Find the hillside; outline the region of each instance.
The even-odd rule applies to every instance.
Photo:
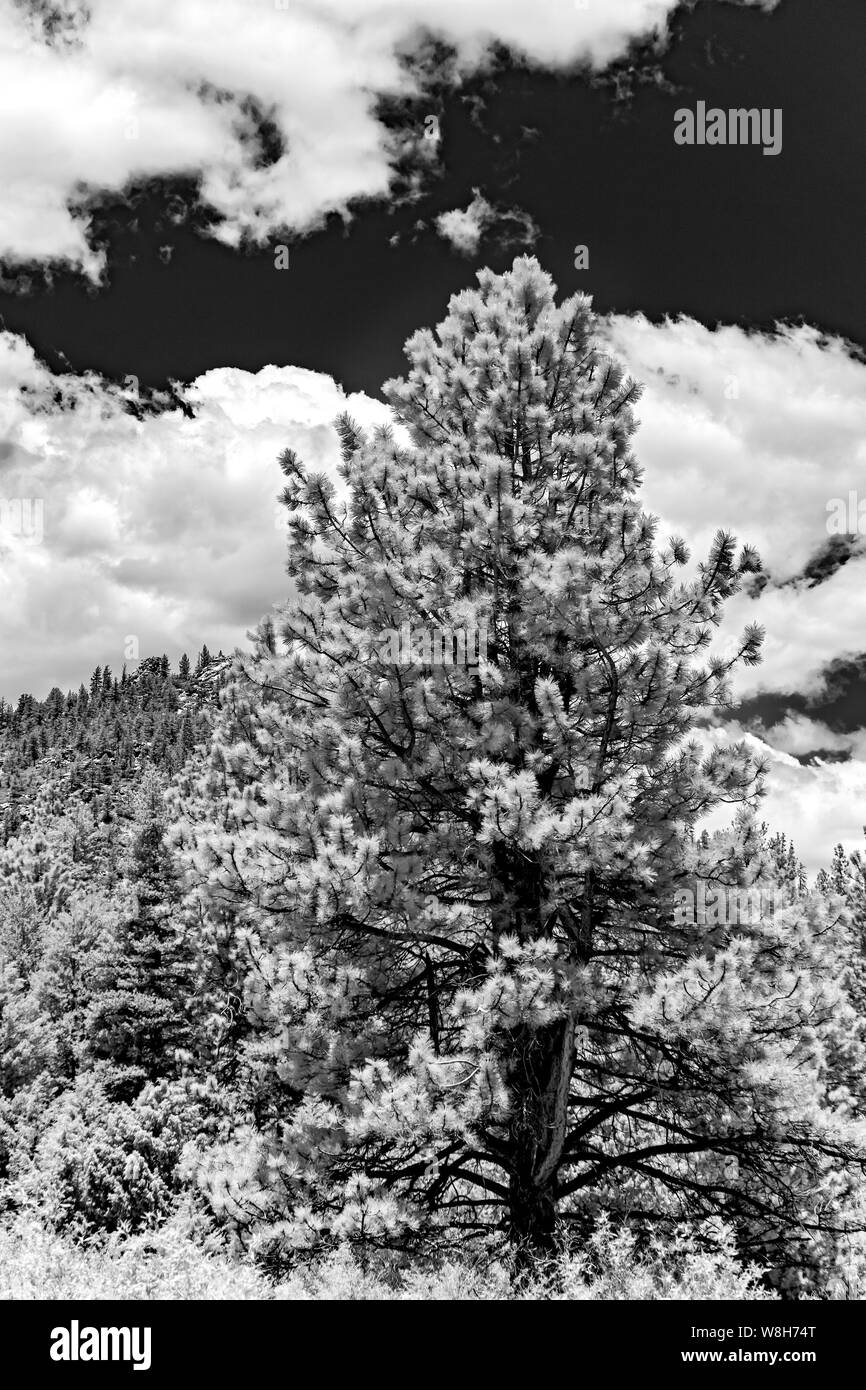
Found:
[[[118,679],[108,667],[94,669],[87,688],[82,684],[77,692],[53,688],[43,702],[23,693],[15,706],[0,699],[0,844],[5,845],[16,832],[38,790],[54,785],[90,804],[96,820],[111,820],[123,785],[135,781],[145,764],[151,764],[172,775],[182,764],[191,749],[204,738],[211,709],[231,663],[222,652],[212,658],[205,645],[193,667],[185,656],[174,671],[165,655],[145,657],[131,673],[124,668]]]

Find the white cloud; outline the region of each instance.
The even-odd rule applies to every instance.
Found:
[[[766,791],[759,808],[759,819],[766,822],[771,832],[783,832],[794,842],[797,853],[810,875],[829,866],[834,846],[841,842],[847,853],[864,848],[864,823],[866,819],[866,739],[862,730],[851,737],[851,745],[857,748],[858,756],[843,762],[818,759],[805,765],[777,745],[779,726],[762,738],[733,723],[704,731],[705,742],[720,744],[743,740],[753,756],[763,758],[767,765]],[[730,825],[732,808],[721,805],[703,822],[710,831]],[[813,736],[820,737],[824,748],[830,747],[816,725]]]
[[[450,242],[454,249],[465,255],[472,255],[477,251],[483,231],[494,217],[492,205],[476,191],[473,200],[465,209],[453,209],[439,215],[436,220],[436,229],[442,237]]]
[[[775,749],[795,756],[803,756],[817,752],[856,752],[861,755],[866,754],[866,728],[847,733],[841,733],[831,730],[824,722],[799,714],[789,714],[765,732],[764,739]]]
[[[27,6],[0,1],[0,258],[65,259],[96,274],[99,262],[88,246],[86,215],[75,216],[69,202],[77,189],[120,191],[133,177],[201,174],[204,198],[215,213],[215,234],[234,244],[244,235],[263,241],[284,227],[303,233],[357,199],[387,195],[396,151],[393,139],[374,116],[377,95],[410,95],[413,80],[399,58],[426,27],[455,44],[464,72],[483,61],[491,40],[499,40],[537,63],[566,66],[581,58],[601,67],[625,50],[629,40],[665,22],[677,0],[594,0],[584,8],[555,0],[384,0],[147,0],[89,0],[86,17],[48,48],[35,21],[26,22]],[[271,118],[285,139],[285,153],[268,167],[260,167],[244,100],[251,96]],[[81,17],[83,6],[57,6]]]
[[[461,254],[471,256],[477,252],[482,236],[495,225],[503,230],[508,241],[526,245],[532,245],[537,238],[538,230],[529,214],[519,209],[499,209],[488,201],[478,189],[473,189],[474,196],[472,202],[464,209],[453,209],[438,215],[435,224],[437,232]]]
[[[138,638],[141,656],[167,651],[173,658],[206,642],[215,650],[243,644],[245,631],[285,592],[285,512],[276,500],[283,482],[275,460],[282,449],[293,446],[310,467],[336,468],[339,451],[332,418],[346,408],[365,425],[387,418],[386,407],[361,395],[346,396],[330,377],[300,368],[267,366],[255,374],[229,368],[204,373],[185,393],[197,414],[193,420],[178,409],[140,420],[124,411],[120,389],[93,376],[77,379],[51,377],[20,339],[0,333],[0,498],[25,503],[20,526],[0,529],[0,694],[13,699],[26,689],[43,696],[51,685],[75,686],[96,663],[121,668],[127,638]],[[49,404],[58,384],[67,389],[66,409]],[[14,389],[18,383],[29,385],[31,405]],[[34,523],[38,506],[42,520],[41,538]]]
[[[761,816],[774,831],[783,831],[795,844],[797,852],[810,874],[829,867],[833,848],[839,842],[848,853],[864,847],[864,823],[866,819],[866,761],[862,758],[845,762],[819,762],[805,766],[784,755],[777,755],[771,762],[767,795],[761,807]]]
[[[858,488],[866,501],[866,367],[840,338],[825,338],[810,327],[782,327],[774,334],[750,333],[731,325],[712,330],[688,318],[652,325],[643,315],[614,317],[609,326],[612,347],[647,388],[637,411],[641,422],[634,447],[645,470],[644,505],[663,519],[662,538],[675,531],[686,538],[695,560],[705,557],[715,531],[723,526],[757,547],[772,582],[757,598],[741,594],[727,606],[721,638],[729,646],[747,622],[758,621],[768,629],[762,666],[738,673],[733,689],[740,696],[765,691],[816,693],[822,688],[821,669],[834,659],[866,651],[866,543],[858,537],[850,560],[819,585],[792,581],[828,540],[828,503]]]

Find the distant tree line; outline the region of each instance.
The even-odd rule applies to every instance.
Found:
[[[166,655],[145,657],[131,674],[125,666],[118,678],[108,665],[95,667],[87,684],[65,694],[55,686],[43,701],[24,693],[15,704],[0,699],[0,843],[6,843],[20,823],[21,803],[35,785],[52,776],[51,767],[60,767],[71,791],[80,792],[84,802],[94,802],[98,816],[109,816],[120,785],[146,763],[171,774],[181,766],[193,748],[205,737],[209,715],[227,663],[222,651],[213,659],[205,644],[199,652],[193,668],[186,653],[174,672]],[[205,674],[218,676],[211,682]]]

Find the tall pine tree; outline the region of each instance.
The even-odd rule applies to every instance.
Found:
[[[194,898],[219,963],[212,1010],[240,1051],[239,1179],[224,1180],[225,1155],[214,1158],[214,1195],[243,1223],[251,1210],[277,1243],[298,1247],[344,1238],[391,1244],[501,1231],[524,1253],[550,1250],[560,1222],[582,1232],[604,1206],[675,1222],[721,1212],[738,1223],[743,1242],[770,1242],[826,1221],[825,1166],[855,1157],[852,1137],[822,1091],[822,1037],[840,1003],[821,935],[820,904],[784,900],[745,921],[674,913],[678,893],[756,886],[773,868],[753,816],[762,777],[743,744],[702,753],[689,734],[698,715],[725,702],[730,667],[758,660],[760,632],[748,629],[733,657],[703,657],[728,599],[758,560],[722,532],[690,578],[682,540],[656,550],[656,524],[637,503],[640,470],[630,450],[638,388],[603,348],[585,296],[556,305],[553,285],[534,260],[522,259],[504,276],[482,271],[477,289],[455,296],[443,324],[408,341],[409,377],[386,384],[397,427],[367,434],[343,417],[341,481],[307,472],[291,450],[282,455],[295,597],[262,626],[256,655],[237,664],[207,761],[184,776],[177,834],[194,873]],[[723,800],[743,805],[729,833],[696,836],[695,823]]]

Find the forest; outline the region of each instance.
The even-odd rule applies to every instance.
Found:
[[[367,430],[340,416],[340,477],[309,471],[287,441],[278,463],[288,533],[286,597],[233,655],[149,656],[131,671],[96,667],[86,686],[0,704],[0,1297],[271,1298],[849,1299],[866,1297],[866,857],[841,848],[812,882],[784,830],[762,819],[764,768],[744,741],[707,740],[731,710],[731,672],[760,663],[762,630],[747,627],[733,651],[713,644],[727,601],[760,579],[761,557],[723,530],[701,558],[642,510],[635,442],[640,386],[610,354],[586,295],[563,299],[532,257],[452,297],[443,322],[408,339],[406,375],[384,385],[393,425]],[[485,634],[469,661],[437,637],[450,632]],[[388,637],[412,629],[421,645]]]

